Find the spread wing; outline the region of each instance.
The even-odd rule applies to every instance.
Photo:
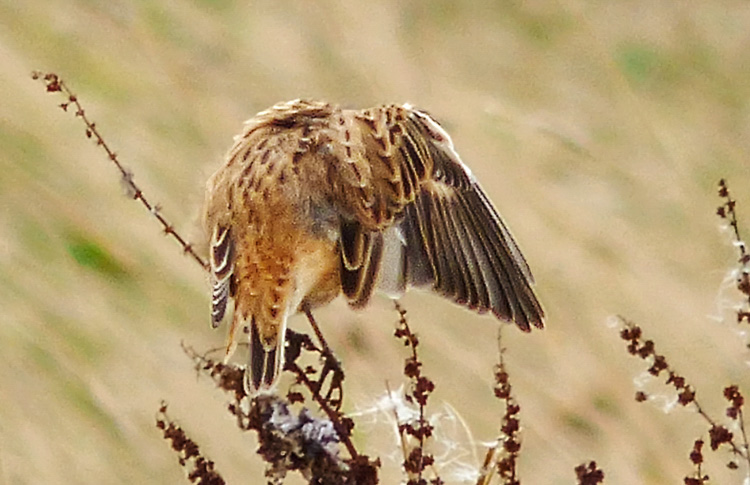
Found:
[[[344,151],[331,168],[336,174],[328,177],[341,203],[342,222],[341,231],[342,289],[353,306],[365,305],[376,286],[394,295],[403,292],[407,285],[418,286],[431,285],[434,290],[455,302],[482,313],[489,311],[501,319],[514,322],[526,332],[532,326],[543,327],[544,312],[532,289],[533,277],[523,256],[507,227],[470,171],[460,160],[447,133],[427,114],[407,106],[390,106],[353,113],[349,119],[342,117]]]

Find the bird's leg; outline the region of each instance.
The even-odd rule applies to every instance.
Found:
[[[325,398],[333,404],[336,409],[339,409],[343,400],[343,391],[342,382],[344,378],[343,369],[328,344],[310,309],[309,305],[304,304],[302,308],[310,323],[319,341],[325,358],[320,378],[318,382],[318,390],[319,392],[329,372],[333,371],[331,383]],[[334,392],[338,393],[337,398],[331,398]]]
[[[303,304],[302,309],[311,325],[318,339],[322,349],[324,353],[333,355],[323,334],[314,317],[308,304]]]

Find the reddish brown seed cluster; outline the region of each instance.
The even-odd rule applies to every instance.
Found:
[[[576,467],[575,470],[578,485],[596,485],[604,482],[604,472],[598,468],[595,461],[592,461],[587,464],[582,464]]]
[[[434,457],[429,453],[425,452],[425,445],[427,440],[432,437],[433,427],[426,418],[425,410],[429,396],[434,391],[435,385],[431,380],[422,374],[422,363],[419,359],[418,352],[419,339],[410,329],[406,316],[406,311],[396,302],[396,308],[399,314],[399,321],[394,335],[403,341],[404,345],[410,348],[412,354],[405,359],[404,374],[411,382],[410,388],[405,395],[407,402],[419,404],[419,418],[414,422],[399,422],[398,428],[405,451],[403,466],[409,478],[407,482],[408,485],[439,485],[444,483],[440,477],[436,475],[429,481],[423,477],[427,468],[434,464]],[[411,444],[409,437],[416,444]]]
[[[625,326],[620,333],[621,338],[628,343],[627,349],[629,353],[651,363],[648,372],[655,377],[661,376],[662,372],[666,372],[668,376],[666,384],[672,385],[678,394],[678,401],[682,406],[686,406],[694,402],[695,398],[695,392],[692,386],[686,383],[685,378],[672,369],[663,355],[657,353],[655,349],[655,343],[651,340],[642,340],[642,329],[637,325],[623,319]],[[642,402],[647,400],[648,396],[644,391],[638,391],[635,397],[637,402]]]
[[[742,417],[742,408],[744,404],[744,398],[737,385],[732,385],[724,388],[724,396],[730,403],[730,405],[726,411],[727,416],[732,419],[737,419]]]
[[[184,430],[167,416],[167,404],[162,402],[157,416],[156,425],[158,429],[162,430],[164,439],[170,441],[172,448],[178,455],[180,465],[186,470],[188,480],[192,483],[199,483],[203,485],[223,485],[225,482],[221,475],[214,469],[214,463],[203,456],[198,445],[191,439],[186,434]]]
[[[696,439],[692,450],[689,455],[690,459],[694,466],[694,472],[692,477],[685,477],[684,481],[685,485],[703,485],[709,482],[709,476],[702,471],[702,467],[704,460],[702,449],[705,442],[701,439]]]
[[[501,423],[502,453],[499,454],[495,464],[498,474],[502,480],[504,485],[520,485],[517,470],[517,464],[521,448],[519,415],[521,408],[512,395],[512,387],[503,357],[504,350],[501,346],[499,353],[499,361],[494,370],[494,393],[497,398],[504,401],[505,409]]]

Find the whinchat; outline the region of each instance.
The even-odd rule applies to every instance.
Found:
[[[250,395],[273,390],[282,368],[287,317],[297,312],[326,304],[342,292],[352,307],[365,307],[376,289],[396,298],[409,287],[430,287],[437,293],[479,313],[490,312],[499,319],[516,323],[524,331],[543,326],[544,312],[534,292],[532,274],[516,242],[469,168],[461,161],[448,134],[430,115],[409,105],[391,105],[362,110],[343,109],[324,102],[297,100],[275,105],[247,121],[228,154],[224,165],[208,179],[204,217],[205,230],[210,242],[210,264],[213,289],[212,324],[217,327],[224,318],[230,299],[235,302],[226,356],[233,352],[240,330],[249,336],[250,357],[244,384]]]

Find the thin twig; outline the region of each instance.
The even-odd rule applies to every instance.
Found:
[[[664,355],[657,353],[653,340],[643,340],[643,330],[636,324],[619,315],[618,318],[624,326],[620,332],[620,337],[629,343],[627,349],[630,354],[643,360],[652,362],[648,372],[655,377],[659,377],[663,373],[667,374],[666,384],[672,386],[678,394],[678,403],[685,407],[692,404],[700,416],[710,425],[709,433],[711,447],[714,451],[723,444],[729,446],[735,454],[749,460],[747,451],[743,451],[735,442],[733,435],[725,426],[721,425],[707,413],[697,400],[695,388],[680,374],[672,368]],[[640,402],[646,401],[648,397],[644,391],[637,391],[636,400]]]
[[[116,166],[126,187],[127,193],[134,199],[139,200],[146,209],[159,221],[165,234],[173,237],[182,248],[184,253],[189,254],[205,271],[209,269],[208,265],[194,250],[191,244],[176,231],[171,223],[161,214],[159,206],[150,202],[146,197],[140,187],[135,183],[132,173],[121,164],[117,155],[105,141],[95,123],[88,118],[84,109],[77,97],[56,73],[43,73],[35,70],[32,74],[33,80],[40,80],[45,83],[47,92],[59,92],[67,97],[67,101],[60,104],[60,108],[67,112],[71,104],[75,109],[74,115],[82,120],[85,125],[87,138],[93,138],[97,145],[105,151],[109,160]]]
[[[359,454],[350,439],[350,430],[345,427],[342,423],[343,416],[329,405],[327,401],[320,393],[317,385],[309,379],[304,370],[295,363],[288,367],[291,371],[295,373],[302,384],[309,389],[314,400],[326,414],[335,427],[341,441],[346,447],[352,459],[358,458]]]
[[[414,436],[418,441],[418,446],[410,451],[404,462],[404,468],[408,475],[417,474],[416,479],[411,478],[407,481],[408,485],[426,483],[423,478],[425,468],[434,466],[434,457],[429,453],[425,452],[426,439],[432,436],[433,426],[429,424],[425,414],[427,402],[430,394],[434,391],[435,385],[430,379],[423,375],[421,369],[422,363],[419,359],[417,348],[419,344],[419,338],[411,330],[406,317],[406,311],[398,302],[393,301],[399,316],[398,326],[395,332],[395,336],[403,340],[404,344],[411,348],[411,356],[405,360],[404,375],[412,380],[411,390],[405,396],[408,402],[417,402],[419,406],[419,418],[416,426],[406,423],[399,423],[399,432]],[[440,479],[436,472],[432,483],[441,483]]]
[[[408,448],[406,440],[404,435],[404,431],[399,425],[399,419],[398,412],[396,406],[393,406],[393,410],[392,408],[394,419],[396,424],[400,443],[402,452],[405,460],[408,456]],[[393,394],[387,381],[385,383],[387,394],[391,402],[395,402]]]
[[[743,440],[743,447],[745,451],[741,456],[743,456],[748,466],[748,470],[750,471],[750,448],[748,442],[748,437],[746,432],[746,428],[744,422],[744,416],[741,408],[738,412],[738,420]]]
[[[719,184],[718,194],[725,201],[717,209],[717,215],[723,219],[728,220],[734,234],[735,244],[739,252],[739,272],[737,278],[737,289],[745,295],[745,300],[742,308],[737,310],[737,322],[740,323],[744,321],[750,322],[750,253],[748,253],[747,246],[740,233],[736,211],[736,200],[732,198],[728,185],[724,179],[720,179]]]

